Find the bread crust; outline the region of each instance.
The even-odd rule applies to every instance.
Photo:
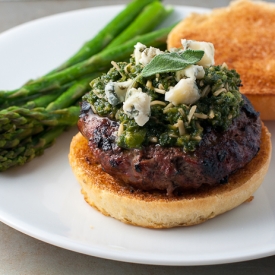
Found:
[[[73,137],[70,147],[69,157],[69,161],[73,171],[82,189],[81,191],[87,203],[94,207],[106,216],[110,216],[125,223],[150,228],[169,228],[179,226],[189,226],[201,223],[216,216],[232,209],[250,199],[253,194],[261,184],[268,169],[271,156],[271,141],[270,134],[265,126],[263,126],[261,141],[261,148],[259,152],[251,162],[230,177],[228,184],[222,185],[212,188],[201,190],[195,193],[188,193],[181,196],[168,197],[164,194],[159,192],[144,192],[139,190],[134,191],[128,186],[120,182],[102,170],[100,165],[96,163],[88,146],[88,141],[79,133]]]
[[[275,62],[273,56],[275,45],[275,6],[274,4],[261,1],[238,0],[231,3],[228,7],[215,9],[211,12],[207,14],[192,14],[179,23],[170,33],[167,40],[168,48],[181,47],[181,39],[187,39],[212,42],[215,47],[215,63],[218,64],[226,63],[230,69],[235,69],[240,74],[243,85],[239,90],[250,99],[256,110],[260,112],[261,120],[275,120]]]

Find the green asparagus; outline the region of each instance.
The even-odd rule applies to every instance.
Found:
[[[22,165],[36,157],[42,155],[45,149],[49,147],[54,143],[56,138],[61,135],[64,130],[65,130],[65,126],[57,126],[59,127],[49,128],[45,130],[40,134],[35,136],[31,136],[27,138],[18,144],[18,146],[8,150],[4,149],[0,150],[0,172],[5,171],[12,167]]]
[[[127,28],[110,43],[105,49],[109,49],[113,47],[119,46],[129,40],[135,37],[152,31],[172,13],[173,9],[172,7],[165,7],[159,2],[154,2],[144,8],[144,9],[132,24]]]
[[[25,108],[32,109],[38,107],[45,107],[49,105],[49,104],[53,102],[67,90],[68,89],[64,88],[58,90],[53,93],[46,94],[42,96],[34,98],[33,100],[28,101],[24,104],[21,106]],[[15,104],[15,106],[20,106],[22,105]]]
[[[59,110],[49,111],[42,107],[31,109],[13,106],[4,110],[0,111],[0,149],[3,148],[5,149],[12,148],[18,145],[22,139],[24,139],[29,136],[34,135],[38,133],[43,131],[46,126],[72,126],[76,124],[78,119],[79,113],[80,110],[78,106],[73,106]]]
[[[157,0],[133,0],[117,15],[100,31],[98,33],[94,38],[86,42],[79,50],[79,51],[70,58],[64,63],[55,70],[50,73],[62,70],[86,59],[101,51],[103,49],[116,37],[126,28],[129,26],[136,17],[141,12],[144,7]]]
[[[66,83],[90,73],[107,69],[111,66],[111,61],[115,60],[120,61],[127,59],[132,52],[135,44],[138,42],[148,45],[158,47],[165,45],[167,36],[171,30],[173,26],[154,31],[144,35],[138,36],[119,46],[109,49],[104,50],[101,52],[86,60],[68,68],[56,73],[42,77],[34,81],[30,84],[24,86],[19,89],[11,91],[7,91],[1,94],[0,95],[0,99],[5,100],[8,98],[13,98],[19,97],[30,96],[34,94],[47,92],[55,87],[62,87],[62,85]]]
[[[65,108],[71,106],[87,92],[89,91],[90,87],[89,83],[92,82],[90,81],[100,75],[97,73],[92,76],[90,76],[82,79],[78,81],[63,93],[55,100],[50,103],[49,104],[46,109],[47,110],[56,110]]]
[[[66,90],[67,90],[67,85],[63,85],[65,86],[60,89],[57,89],[49,93],[45,93],[42,97],[40,95],[40,97],[36,94],[30,95],[32,96],[21,97],[13,98],[15,99],[8,98],[5,100],[3,102],[0,106],[0,110],[7,108],[11,106],[22,106],[26,107],[29,106],[29,108],[39,107],[43,107],[40,104],[41,100],[44,105],[44,102],[49,102],[46,104],[48,104],[53,101],[62,93]]]
[[[64,125],[70,126],[76,124],[79,113],[79,106],[71,106],[71,107],[58,110],[50,111],[46,110],[44,107],[40,107],[32,109],[23,108],[23,107],[12,106],[8,108],[0,111],[0,133],[4,132],[7,125],[12,125],[12,129],[31,127],[31,122],[35,123],[37,121],[43,125],[51,126]]]

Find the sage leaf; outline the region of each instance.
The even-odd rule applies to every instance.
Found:
[[[150,63],[145,66],[141,73],[143,77],[148,77],[154,75],[158,73],[165,73],[178,71],[186,68],[187,66],[195,64],[200,61],[204,54],[204,51],[198,50],[184,50],[186,51],[179,52],[175,52],[160,54],[156,56],[152,59]]]

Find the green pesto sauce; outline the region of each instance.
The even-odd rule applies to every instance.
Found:
[[[229,70],[224,66],[211,66],[205,69],[205,78],[196,80],[201,96],[199,100],[190,106],[182,104],[175,106],[164,100],[164,94],[155,92],[154,88],[160,87],[166,91],[172,86],[176,85],[175,73],[165,73],[146,78],[140,76],[143,67],[135,64],[132,58],[129,63],[121,62],[100,77],[95,79],[91,83],[91,91],[82,98],[91,104],[94,111],[100,116],[104,116],[123,124],[123,130],[117,138],[116,142],[120,147],[127,148],[139,148],[145,145],[152,144],[159,144],[162,146],[177,146],[181,147],[186,151],[194,151],[202,138],[205,126],[209,125],[221,131],[226,130],[232,122],[232,119],[238,116],[243,101],[239,89],[241,82],[240,78],[235,70]],[[105,94],[105,87],[108,82],[123,82],[131,78],[135,80],[133,88],[142,88],[142,91],[151,96],[151,102],[159,101],[163,104],[158,103],[151,106],[151,115],[149,121],[142,127],[137,124],[133,118],[129,118],[122,110],[123,103],[114,106],[109,103]],[[196,106],[195,113],[191,116],[189,114],[193,106]],[[183,126],[183,131],[180,132],[178,125],[179,120]]]

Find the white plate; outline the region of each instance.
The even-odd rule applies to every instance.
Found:
[[[80,192],[80,188],[71,171],[67,158],[71,137],[78,130],[74,129],[63,135],[53,147],[47,150],[45,154],[25,166],[14,169],[0,175],[0,220],[18,230],[48,243],[81,253],[111,259],[129,262],[165,265],[196,265],[226,263],[258,258],[275,254],[275,201],[274,170],[270,169],[262,186],[256,193],[253,201],[242,205],[236,209],[198,226],[165,230],[155,230],[136,227],[124,224],[101,214],[86,204]],[[16,88],[29,79],[42,75],[58,65],[78,49],[83,42],[94,35],[98,29],[105,24],[109,17],[120,10],[122,6],[112,6],[71,12],[38,20],[22,25],[0,35],[0,56],[1,64],[0,69],[1,89],[9,89]],[[205,11],[201,9],[186,7],[177,7],[174,20],[180,19],[191,11]],[[275,144],[275,122],[268,122],[268,126],[273,135],[273,147]],[[270,167],[274,167],[274,156]]]

